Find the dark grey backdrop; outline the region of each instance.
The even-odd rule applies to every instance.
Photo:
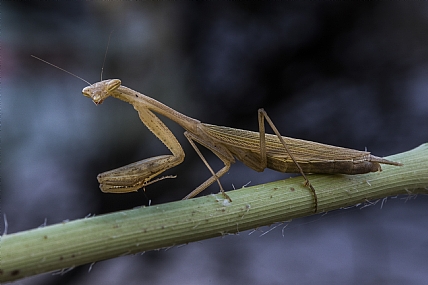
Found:
[[[86,83],[30,57],[34,54],[92,82],[99,80],[109,34],[113,31],[105,64],[103,78],[120,78],[124,85],[150,96],[188,115],[209,123],[257,130],[257,109],[264,106],[283,135],[363,150],[365,146],[376,155],[384,156],[408,150],[428,141],[428,5],[424,2],[375,2],[350,4],[337,2],[272,2],[247,5],[241,2],[214,3],[174,2],[34,2],[16,2],[1,2],[1,151],[1,211],[6,215],[11,233],[83,217],[89,214],[101,214],[148,204],[157,204],[180,199],[208,177],[209,173],[182,135],[183,129],[167,122],[183,144],[186,154],[185,163],[167,172],[178,175],[177,179],[159,182],[138,193],[119,195],[100,193],[96,179],[97,174],[147,157],[167,153],[167,149],[142,125],[132,106],[111,98],[98,107],[80,93]],[[124,257],[97,263],[88,274],[89,265],[79,267],[62,276],[44,275],[24,280],[20,284],[267,284],[339,283],[344,284],[421,284],[427,281],[428,242],[427,197],[419,196],[415,199],[400,197],[362,209],[350,209],[293,221],[283,230],[285,224],[262,236],[269,227],[171,249]],[[281,179],[288,176],[272,171],[257,173],[237,163],[221,181],[229,189]],[[215,169],[222,164],[207,152],[206,156]],[[203,193],[218,192],[214,185]]]

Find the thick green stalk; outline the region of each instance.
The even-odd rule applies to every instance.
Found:
[[[210,195],[204,197],[113,213],[105,215],[77,220],[3,236],[0,241],[0,282],[10,281],[29,276],[46,272],[63,269],[123,255],[182,244],[246,230],[300,217],[312,215],[314,207],[311,191],[303,185],[302,177],[293,178],[228,192],[233,202],[224,201],[222,194]],[[405,165],[401,167],[385,165],[382,172],[351,176],[345,175],[307,175],[317,192],[318,198],[318,208],[320,212],[329,211],[368,201],[398,194],[417,193],[428,193],[428,143],[407,152],[388,157],[391,160],[401,162]]]

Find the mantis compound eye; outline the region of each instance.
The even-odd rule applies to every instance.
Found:
[[[92,91],[91,93],[91,86],[89,86],[85,87],[82,91],[82,94],[87,97],[92,98],[91,95]]]
[[[88,86],[83,89],[82,92],[83,95],[92,99],[93,102],[97,105],[102,103],[105,98],[106,97],[108,97],[108,94],[107,96],[103,96],[104,92],[106,95],[107,93],[102,91],[96,84],[94,85]]]

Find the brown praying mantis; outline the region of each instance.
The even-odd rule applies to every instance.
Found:
[[[91,84],[85,80],[67,71],[56,67],[90,84],[82,90],[83,95],[89,97],[97,105],[102,103],[107,97],[111,96],[131,104],[138,113],[141,120],[153,134],[165,144],[172,154],[152,157],[109,171],[99,174],[97,178],[102,192],[115,193],[123,193],[136,191],[148,185],[168,177],[155,178],[161,173],[183,162],[185,154],[180,144],[174,135],[155,114],[160,114],[175,122],[185,129],[184,135],[209,170],[212,176],[191,192],[183,199],[188,199],[194,197],[216,181],[224,197],[231,201],[230,197],[225,192],[219,180],[230,168],[237,159],[254,170],[262,172],[266,167],[280,172],[295,173],[300,173],[305,180],[305,185],[309,187],[314,197],[314,212],[318,211],[318,202],[315,190],[304,173],[333,174],[362,174],[372,172],[381,171],[380,163],[398,166],[403,164],[372,155],[366,151],[361,151],[328,145],[304,140],[285,137],[281,135],[263,108],[258,110],[259,132],[250,131],[208,124],[204,123],[180,113],[158,101],[122,85],[119,79],[103,80],[97,83]],[[215,173],[198,148],[195,141],[211,151],[224,163],[224,167]],[[273,130],[274,134],[265,134],[265,120]],[[53,64],[32,56],[46,63]]]
[[[299,173],[304,177],[306,185],[311,189],[314,198],[315,212],[317,211],[317,194],[304,173],[341,174],[360,174],[381,171],[381,164],[402,165],[373,155],[369,152],[343,148],[304,140],[285,137],[281,135],[263,108],[258,110],[258,116],[259,132],[255,132],[207,124],[186,116],[167,106],[149,97],[122,85],[120,79],[112,79],[99,82],[86,87],[81,92],[88,97],[97,105],[102,103],[107,97],[111,96],[132,104],[134,109],[138,111],[140,119],[154,135],[158,137],[172,153],[172,155],[163,155],[150,158],[99,174],[98,179],[102,192],[121,193],[135,191],[158,180],[151,180],[163,172],[183,162],[185,154],[181,146],[174,135],[154,113],[160,114],[175,122],[185,129],[184,135],[212,174],[209,178],[183,199],[192,198],[216,181],[225,197],[231,201],[225,192],[219,180],[229,169],[237,158],[247,166],[259,172],[266,168],[289,173]],[[212,169],[194,142],[199,143],[211,151],[224,163],[224,167],[216,172]],[[275,134],[265,134],[265,119]]]

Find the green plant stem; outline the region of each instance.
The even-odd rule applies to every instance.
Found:
[[[221,194],[211,195],[198,198],[118,212],[95,217],[86,218],[13,234],[2,236],[0,242],[0,282],[10,281],[33,275],[67,268],[124,255],[182,244],[246,230],[313,214],[314,205],[311,191],[304,186],[302,177],[293,178],[227,192],[233,201],[229,203]],[[407,152],[388,157],[390,160],[402,162],[404,166],[400,167],[385,165],[382,172],[359,175],[307,175],[317,192],[319,212],[325,212],[385,197],[401,194],[409,194],[428,193],[428,144],[424,144],[419,147]]]

